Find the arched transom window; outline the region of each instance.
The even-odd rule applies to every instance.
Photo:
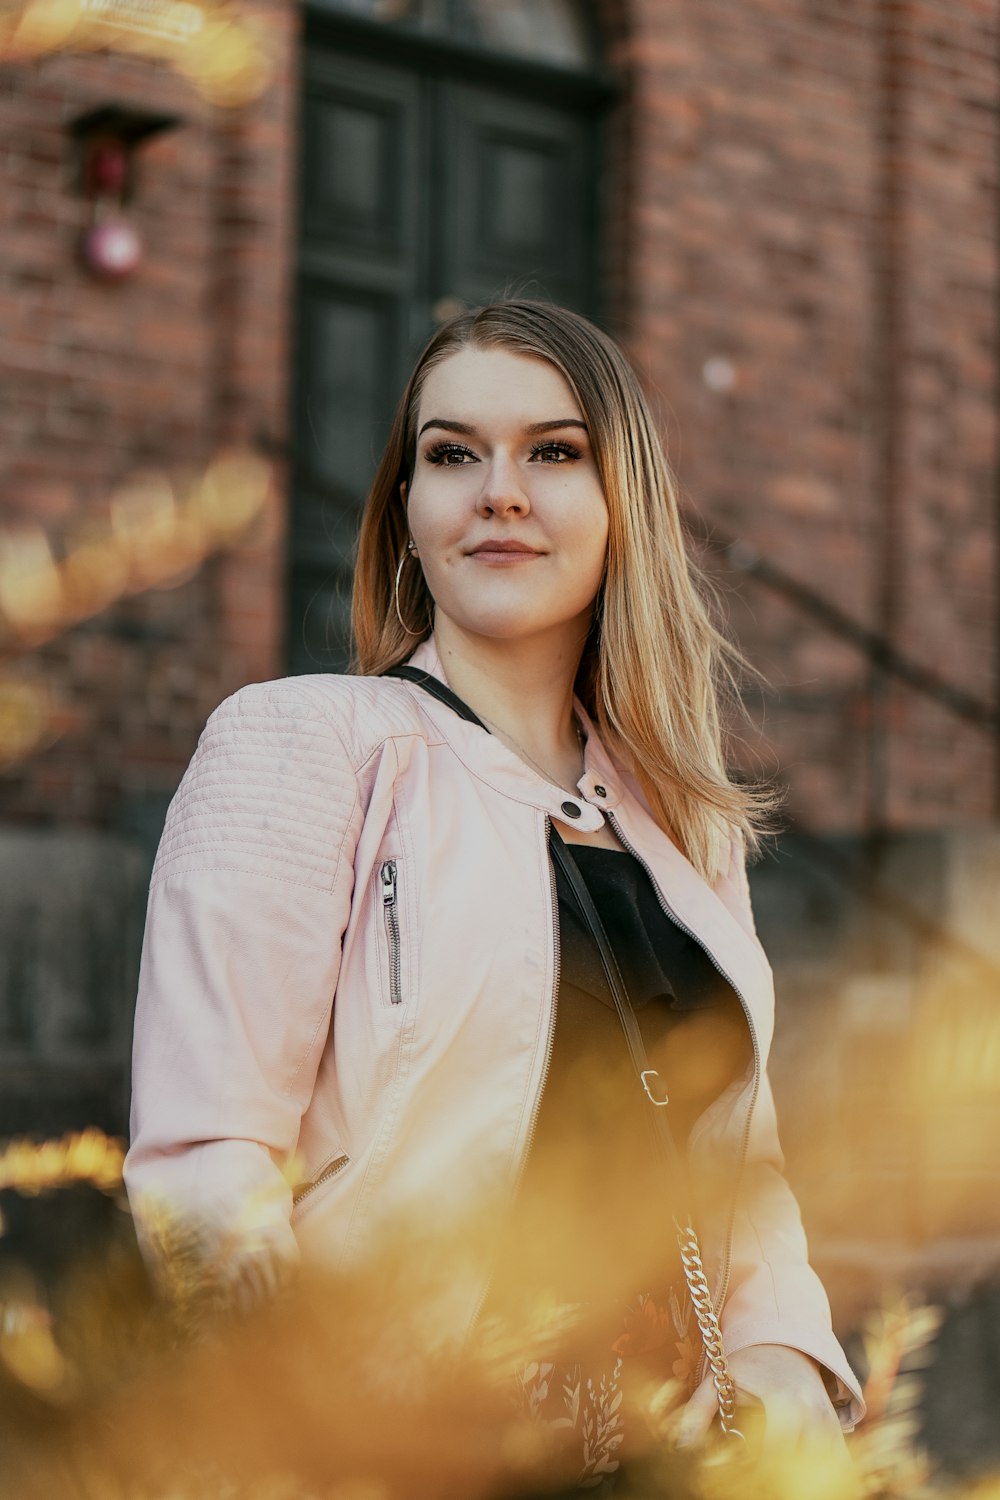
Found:
[[[595,44],[587,7],[572,0],[322,0],[322,8],[479,46],[487,50],[561,66],[586,68],[595,62]]]

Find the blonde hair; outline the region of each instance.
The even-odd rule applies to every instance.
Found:
[[[396,568],[409,534],[398,486],[414,472],[419,402],[428,371],[464,347],[495,348],[547,360],[567,379],[585,418],[610,517],[606,570],[576,678],[576,691],[611,754],[635,777],[655,818],[710,884],[729,866],[733,833],[754,853],[778,799],[772,791],[731,779],[724,760],[722,721],[723,697],[738,705],[738,674],[749,669],[744,657],[713,623],[705,601],[707,583],[685,546],[674,478],[637,376],[618,344],[582,316],[554,304],[511,298],[462,313],[441,326],[421,352],[401,398],[361,519],[352,602],[353,672],[378,675],[409,657],[418,639],[401,628],[393,602]],[[404,566],[399,587],[400,610],[411,627],[425,621],[424,636],[432,630],[433,602],[419,566]]]

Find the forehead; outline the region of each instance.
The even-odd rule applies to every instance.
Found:
[[[417,425],[433,417],[462,421],[477,427],[502,424],[525,425],[543,420],[574,417],[582,421],[583,414],[569,384],[561,372],[547,360],[502,349],[483,349],[468,347],[454,352],[427,373],[417,413]]]

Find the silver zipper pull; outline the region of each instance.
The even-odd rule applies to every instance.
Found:
[[[390,991],[390,1002],[395,1005],[402,1002],[400,963],[400,938],[397,908],[397,867],[395,859],[383,861],[380,871],[384,925],[388,944]]]

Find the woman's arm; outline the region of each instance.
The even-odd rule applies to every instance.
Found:
[[[729,1290],[719,1321],[737,1392],[757,1398],[765,1413],[764,1442],[773,1450],[789,1452],[801,1443],[823,1445],[830,1463],[838,1461],[830,1442],[843,1449],[841,1433],[850,1432],[866,1413],[861,1388],[832,1329],[829,1303],[819,1278],[808,1263],[807,1246],[798,1205],[783,1175],[770,1087],[765,1077],[757,1103],[749,1155],[735,1219]],[[706,1434],[717,1413],[716,1393],[710,1371],[684,1408],[677,1432],[681,1444],[695,1443]]]
[[[808,1260],[808,1246],[797,1201],[786,1180],[771,1084],[765,1071],[755,1107],[735,1218],[729,1289],[720,1320],[727,1352],[774,1347],[797,1352],[808,1360],[774,1361],[780,1383],[787,1371],[803,1385],[811,1399],[815,1392],[811,1375],[819,1374],[845,1431],[851,1431],[866,1411],[860,1386],[833,1331],[830,1306],[823,1286]],[[742,839],[734,837],[731,864],[716,891],[749,935],[756,935]]]
[[[771,1086],[765,1073],[755,1108],[747,1160],[736,1211],[729,1289],[720,1320],[726,1348],[730,1352],[761,1345],[780,1345],[799,1351],[816,1363],[844,1430],[851,1431],[866,1411],[860,1385],[833,1330],[828,1298],[820,1280],[808,1261],[808,1247],[798,1204],[784,1176]]]
[[[287,679],[247,686],[224,701],[209,718],[168,811],[151,878],[139,978],[133,1053],[131,1139],[124,1175],[143,1247],[153,1260],[156,1203],[195,1219],[223,1244],[234,1269],[281,1267],[298,1257],[290,1224],[291,1190],[280,1170],[295,1145],[329,1027],[353,885],[353,854],[361,819],[356,781],[340,737],[305,687]]]

